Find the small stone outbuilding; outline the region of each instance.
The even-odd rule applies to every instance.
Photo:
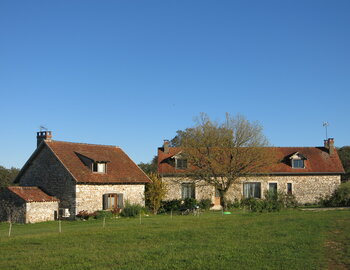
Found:
[[[33,223],[38,222],[49,221],[54,220],[57,216],[58,212],[59,200],[56,198],[47,194],[37,187],[32,186],[32,187],[11,186],[3,189],[0,193],[0,221],[9,221],[19,223]]]

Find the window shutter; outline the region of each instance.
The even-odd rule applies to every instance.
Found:
[[[103,197],[103,210],[109,209],[108,208],[108,194],[104,194]]]
[[[123,208],[123,194],[117,194],[117,208]]]
[[[192,184],[191,187],[191,198],[195,199],[195,184]]]
[[[261,184],[259,183],[255,183],[255,196],[253,197],[257,198],[261,198]]]

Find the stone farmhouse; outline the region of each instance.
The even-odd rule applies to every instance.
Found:
[[[23,214],[17,221],[27,223],[54,219],[58,217],[74,219],[79,212],[84,210],[90,212],[101,210],[115,209],[119,210],[124,207],[126,201],[131,203],[144,205],[144,198],[145,184],[150,181],[146,174],[125,154],[121,148],[113,146],[66,142],[52,140],[52,131],[42,131],[37,133],[37,148],[23,167],[15,180],[19,187],[9,187],[0,193],[0,198],[11,198],[21,210]],[[47,210],[44,214],[43,208]]]
[[[330,194],[341,184],[341,176],[344,172],[344,170],[334,145],[334,139],[331,138],[324,141],[324,147],[270,147],[271,151],[274,151],[278,156],[279,163],[269,170],[269,174],[261,174],[247,175],[238,179],[231,187],[227,194],[227,199],[231,201],[248,197],[263,198],[265,190],[280,191],[286,193],[293,194],[298,202],[302,204],[311,203],[315,203],[319,198]],[[187,161],[181,154],[181,148],[169,147],[169,141],[165,141],[163,147],[158,148],[158,172],[168,187],[166,200],[193,198],[198,200],[211,198],[214,208],[220,208],[220,197],[214,187],[207,184],[203,181],[192,181],[186,176],[186,172],[190,166]]]

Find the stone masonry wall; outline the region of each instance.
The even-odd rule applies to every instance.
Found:
[[[26,203],[26,223],[33,223],[37,222],[50,221],[55,219],[55,211],[57,214],[58,210],[58,202],[56,201],[54,202],[36,202]]]
[[[130,204],[139,204],[143,206],[145,205],[145,200],[144,196],[145,186],[143,183],[138,185],[134,184],[130,185],[116,184],[95,185],[91,184],[90,185],[84,184],[76,184],[76,213],[79,213],[79,211],[85,210],[89,212],[92,212],[103,209],[103,195],[109,193],[123,193],[124,206],[127,200]]]
[[[303,204],[308,203],[316,203],[320,197],[324,197],[331,194],[341,183],[341,179],[340,175],[301,175],[297,176],[267,176],[243,177],[238,179],[236,183],[232,185],[227,194],[227,200],[241,199],[243,196],[243,182],[261,182],[261,193],[263,197],[264,190],[268,190],[269,183],[277,183],[277,187],[278,191],[287,192],[287,183],[292,183],[292,191],[298,202]],[[163,181],[167,184],[168,188],[166,200],[181,199],[181,183],[191,182],[191,180],[187,178],[169,177],[163,177]],[[209,198],[214,199],[215,191],[214,187],[206,185],[206,182],[196,183],[196,199]]]
[[[192,181],[191,179],[187,178],[167,177],[163,177],[162,179],[165,184],[166,184],[167,192],[165,199],[166,200],[182,199],[181,198],[182,196],[181,191],[182,193],[182,189],[181,187],[182,183],[191,183]],[[214,187],[209,185],[204,181],[198,181],[197,183],[196,181],[195,194],[195,198],[198,200],[212,198],[210,199],[214,199],[215,192],[215,188]]]
[[[0,222],[6,222],[10,220],[15,223],[25,223],[25,216],[26,210],[25,205],[25,201],[19,197],[10,192],[6,189],[0,191]]]
[[[60,200],[59,208],[69,208],[70,213],[73,219],[75,212],[75,181],[58,159],[46,145],[33,160],[32,163],[21,177],[18,183],[22,186],[37,186],[41,188],[44,192],[50,195],[54,196]]]

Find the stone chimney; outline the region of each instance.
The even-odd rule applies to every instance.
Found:
[[[167,153],[168,155],[169,151],[169,142],[170,144],[169,140],[164,140],[163,149],[164,153]]]
[[[324,140],[324,146],[327,150],[328,149],[329,154],[332,155],[334,154],[334,138],[329,138],[326,140]]]
[[[51,141],[52,137],[52,132],[50,131],[39,131],[41,132],[37,132],[37,148],[43,140]]]

